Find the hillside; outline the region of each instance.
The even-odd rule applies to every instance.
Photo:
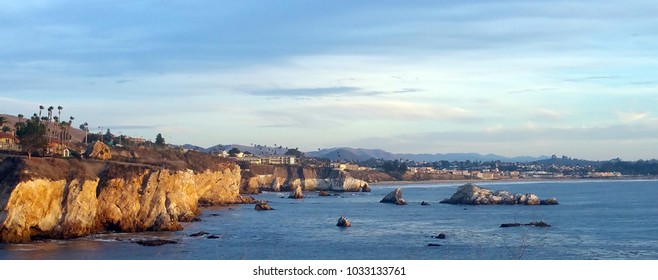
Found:
[[[71,142],[76,142],[78,143],[84,141],[85,137],[85,132],[77,128],[79,125],[74,121],[72,126],[70,129],[69,133],[70,133],[72,137]],[[19,120],[17,116],[10,115],[6,114],[0,114],[0,116],[4,117],[7,119],[8,123],[4,124],[13,129],[16,122],[20,121]],[[56,124],[52,123],[48,123],[51,129],[55,129],[56,128]]]
[[[325,158],[332,160],[361,161],[367,160],[372,158],[379,159],[390,160],[403,159],[417,161],[426,161],[430,162],[443,160],[450,161],[491,161],[514,162],[530,162],[549,158],[545,156],[535,157],[526,156],[518,157],[508,157],[492,154],[485,155],[474,153],[422,154],[412,154],[392,153],[378,149],[347,148],[343,147],[341,148],[330,148],[306,153],[307,156]]]

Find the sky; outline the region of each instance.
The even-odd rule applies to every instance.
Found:
[[[32,115],[40,106],[63,106],[62,117],[75,116],[74,126],[87,121],[92,132],[106,131],[154,140],[160,132],[169,144],[192,144],[207,147],[218,144],[257,144],[296,147],[304,151],[340,146],[380,149],[398,153],[453,153],[470,152],[516,156],[561,155],[596,160],[619,158],[630,160],[658,158],[658,16],[658,6],[652,1],[176,1],[84,1],[0,0],[0,113]]]

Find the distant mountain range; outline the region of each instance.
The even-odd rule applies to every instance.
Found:
[[[392,153],[379,149],[373,149],[351,148],[342,147],[340,148],[332,148],[309,152],[306,153],[307,156],[316,157],[327,158],[332,160],[361,161],[367,160],[372,158],[388,160],[403,159],[417,161],[426,161],[430,162],[443,160],[450,161],[464,161],[468,160],[475,161],[494,161],[499,160],[503,162],[529,162],[547,159],[550,157],[545,156],[533,157],[529,156],[513,157],[508,157],[492,154],[483,155],[476,153],[468,153],[426,154],[412,154]]]
[[[492,154],[483,155],[476,153],[421,154],[409,154],[393,153],[378,149],[351,148],[345,147],[340,147],[336,148],[329,148],[316,151],[305,152],[306,156],[321,158],[326,158],[335,161],[343,160],[346,161],[364,161],[373,158],[377,159],[390,160],[403,159],[417,161],[426,161],[430,162],[443,160],[450,161],[489,161],[516,162],[529,162],[550,159],[546,156],[533,157],[529,156],[513,157],[508,157]],[[257,156],[264,156],[281,155],[285,154],[289,147],[280,146],[276,147],[256,145],[257,146],[250,146],[234,144],[224,145],[217,145],[207,148],[200,147],[195,145],[185,144],[180,147],[191,149],[195,149],[203,152],[210,153],[214,151],[228,151],[233,148],[237,148],[241,151],[245,152],[247,151]]]

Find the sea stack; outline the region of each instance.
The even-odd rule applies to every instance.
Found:
[[[390,203],[398,205],[407,205],[406,201],[402,198],[401,192],[401,188],[398,187],[393,191],[386,195],[380,202],[381,203]]]
[[[304,197],[301,187],[297,187],[294,191],[294,192],[290,194],[288,198],[301,199]]]

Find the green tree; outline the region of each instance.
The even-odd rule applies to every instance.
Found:
[[[8,123],[8,121],[6,117],[2,116],[0,116],[0,126],[2,126],[6,123]]]
[[[163,147],[165,146],[165,140],[161,134],[162,133],[158,133],[156,137],[155,144],[156,146]]]
[[[228,151],[229,155],[229,156],[234,157],[239,153],[242,152],[236,147],[234,147]]]
[[[293,156],[297,158],[302,158],[304,155],[305,154],[297,149],[299,148],[294,148],[296,149],[288,149],[285,153],[285,155],[289,156]]]
[[[16,134],[20,141],[24,151],[28,153],[28,156],[30,159],[33,152],[41,151],[45,150],[47,144],[46,133],[46,127],[36,115],[30,119],[26,120],[25,124],[20,126],[16,133]]]

